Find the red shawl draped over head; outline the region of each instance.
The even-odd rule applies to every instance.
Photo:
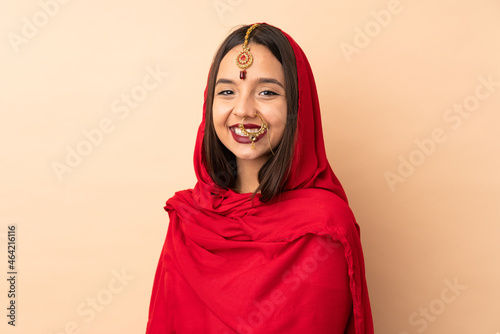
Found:
[[[198,130],[194,156],[194,164],[197,180],[195,188],[177,192],[167,202],[165,208],[169,215],[170,222],[154,280],[147,327],[147,334],[193,333],[242,334],[273,333],[353,333],[357,334],[374,333],[365,276],[364,263],[358,226],[349,207],[342,187],[327,161],[323,138],[319,104],[313,74],[305,54],[291,37],[283,32],[293,48],[297,64],[299,95],[297,138],[291,173],[285,183],[285,191],[278,195],[278,201],[260,202],[259,192],[252,203],[247,195],[217,186],[207,172],[202,152],[205,123],[205,104],[202,121]]]

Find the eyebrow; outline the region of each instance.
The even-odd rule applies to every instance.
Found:
[[[275,84],[283,88],[284,90],[284,86],[277,80],[273,78],[259,78],[258,82],[261,83],[268,83]]]
[[[259,83],[266,83],[275,84],[279,86],[284,89],[284,86],[277,80],[273,78],[260,78],[256,81]],[[217,80],[216,85],[216,86],[219,84],[235,84],[235,81],[234,81],[230,79],[221,78]]]
[[[233,80],[221,78],[219,79],[218,79],[215,85],[217,86],[219,84],[235,84],[235,82]]]

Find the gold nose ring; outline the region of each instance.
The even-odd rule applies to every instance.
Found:
[[[264,120],[259,114],[253,114],[260,118],[262,122],[262,124],[260,128],[257,132],[253,133],[249,133],[245,128],[243,123],[247,116],[244,116],[240,124],[239,123],[239,128],[243,133],[243,134],[251,139],[252,143],[252,149],[255,149],[255,141],[258,136],[266,131],[268,127],[268,125]]]

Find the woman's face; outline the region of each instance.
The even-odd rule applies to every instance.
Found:
[[[216,133],[221,142],[239,159],[268,159],[271,151],[269,144],[275,149],[283,136],[286,122],[287,110],[285,91],[285,81],[283,68],[281,64],[274,56],[267,47],[257,44],[249,44],[250,51],[253,56],[253,63],[246,71],[246,78],[243,80],[239,78],[240,70],[235,64],[235,60],[242,48],[240,44],[229,51],[221,61],[216,81],[213,106],[213,120]],[[250,132],[252,126],[258,127],[254,131],[258,130],[262,123],[261,119],[253,114],[259,114],[268,125],[268,130],[254,140],[255,149],[252,149],[252,141],[246,136],[241,136],[236,131],[243,118],[247,116],[244,121],[245,127]]]

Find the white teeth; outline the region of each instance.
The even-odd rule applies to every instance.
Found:
[[[243,132],[242,133],[241,129],[237,128],[231,128],[233,129],[233,133],[234,131],[237,135],[244,136],[245,136]]]
[[[242,136],[246,136],[239,127],[232,127],[231,130],[238,135]],[[258,129],[247,129],[245,130],[249,133],[256,133],[260,130]]]

